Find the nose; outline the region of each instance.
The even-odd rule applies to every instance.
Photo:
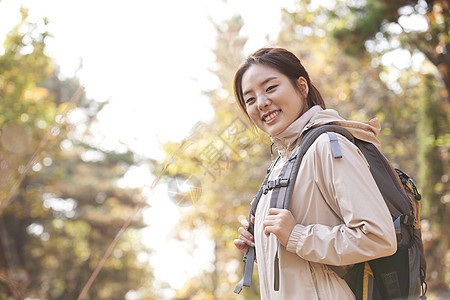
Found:
[[[262,94],[257,97],[257,106],[259,110],[263,110],[263,109],[271,104],[271,102],[269,98],[265,95]]]

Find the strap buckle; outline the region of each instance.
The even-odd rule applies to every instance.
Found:
[[[287,179],[283,178],[278,178],[275,180],[268,181],[268,183],[264,186],[263,193],[263,194],[267,194],[269,190],[280,187],[287,187],[289,184],[290,179],[288,177]]]

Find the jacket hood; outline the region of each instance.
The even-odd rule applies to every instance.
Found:
[[[378,148],[380,148],[380,143],[378,139],[378,135],[381,129],[380,123],[376,117],[367,122],[363,122],[351,121],[343,119],[335,110],[331,109],[325,109],[327,110],[322,110],[316,113],[310,121],[308,128],[322,125],[327,124],[332,124],[337,125],[343,127],[349,131],[355,138],[374,144]]]
[[[367,122],[359,122],[346,120],[340,116],[336,110],[330,109],[323,110],[320,106],[314,106],[302,115],[278,135],[271,137],[272,142],[277,146],[279,154],[283,157],[287,156],[298,144],[300,142],[302,133],[310,128],[328,124],[333,124],[343,127],[349,131],[355,138],[369,142],[380,148],[380,143],[377,137],[381,128],[378,119],[374,118]]]

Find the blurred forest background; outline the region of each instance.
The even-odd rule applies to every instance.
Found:
[[[86,98],[77,78],[59,79],[57,64],[46,53],[46,40],[49,35],[47,19],[31,24],[24,9],[22,22],[7,35],[0,62],[0,299],[77,299],[96,268],[103,266],[84,299],[259,299],[256,275],[252,287],[235,296],[231,293],[242,273],[241,256],[233,245],[240,219],[248,214],[249,204],[260,184],[271,159],[269,139],[249,127],[234,101],[231,84],[234,72],[245,56],[244,48],[248,38],[240,34],[245,22],[240,15],[216,24],[217,38],[214,53],[217,59],[211,70],[220,80],[220,88],[204,91],[216,111],[211,123],[199,123],[184,141],[162,145],[168,159],[157,162],[129,151],[106,151],[94,143],[95,135],[91,128],[97,121],[96,117],[106,103]],[[312,5],[307,1],[300,0],[282,12],[282,28],[278,39],[266,43],[288,48],[300,57],[329,107],[337,109],[344,118],[364,121],[377,116],[382,125],[381,139],[383,150],[387,157],[414,178],[422,195],[422,228],[428,267],[427,278],[429,300],[445,297],[450,289],[450,189],[449,181],[450,115],[450,3],[446,0],[424,1],[404,0],[326,1],[327,5]],[[198,246],[195,236],[201,233],[213,242],[212,258],[200,275],[185,282],[182,288],[175,290],[153,276],[153,268],[142,257],[153,252],[141,242],[141,229],[145,226],[140,208],[146,206],[144,190],[121,187],[120,180],[131,167],[147,163],[157,178],[167,182],[174,178],[182,178],[192,184],[192,188],[181,190],[174,197],[183,208],[183,214],[173,234],[174,238],[190,242],[193,252]],[[118,242],[106,257],[108,247],[114,241]],[[171,267],[177,273],[177,265]]]

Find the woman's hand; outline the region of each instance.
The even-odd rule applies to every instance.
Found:
[[[276,235],[278,239],[283,246],[286,246],[289,239],[291,233],[293,229],[296,224],[296,222],[292,214],[289,210],[284,209],[270,208],[266,217],[263,222],[263,228],[264,232],[268,237],[272,233]]]
[[[253,247],[255,246],[254,242],[254,238],[252,234],[247,230],[249,228],[249,224],[247,220],[245,219],[240,220],[243,227],[241,227],[237,230],[240,234],[239,238],[234,240],[235,245],[241,252],[245,254],[247,251],[249,247]],[[252,216],[251,221],[254,225],[254,216]]]

